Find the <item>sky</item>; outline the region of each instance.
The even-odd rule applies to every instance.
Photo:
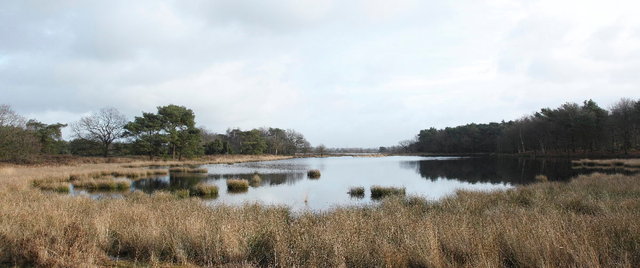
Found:
[[[194,111],[198,125],[220,134],[230,128],[276,127],[300,131],[314,145],[324,144],[329,147],[372,147],[393,145],[415,136],[420,129],[514,120],[543,108],[592,99],[605,109],[623,97],[640,99],[640,1],[474,0],[444,1],[416,0],[288,0],[276,1],[254,0],[106,0],[1,0],[0,5],[0,104],[10,104],[19,114],[48,123],[71,123],[104,107],[115,107],[130,119],[168,104],[184,105]]]

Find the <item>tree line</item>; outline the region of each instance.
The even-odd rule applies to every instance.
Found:
[[[624,153],[640,149],[640,100],[635,100],[623,98],[607,109],[602,108],[592,100],[586,100],[582,104],[572,103],[566,103],[556,108],[544,108],[534,114],[525,116],[519,119],[506,122],[481,124],[471,124],[441,129],[432,128],[421,130],[414,140],[400,142],[398,149],[406,152],[463,154],[468,153],[497,153],[520,154],[536,154],[540,155],[555,154]]]
[[[104,108],[75,122],[68,124],[45,124],[34,119],[28,120],[18,114],[8,105],[0,105],[0,161],[11,161],[15,162],[28,161],[39,155],[119,156],[134,155],[178,159],[203,155],[224,154],[288,154],[305,153],[311,151],[311,145],[302,134],[293,130],[276,128],[261,128],[244,131],[238,128],[230,129],[223,134],[213,133],[202,127],[196,127],[195,115],[193,111],[183,106],[171,105],[157,107],[157,112],[144,112],[130,121],[115,108]],[[70,125],[75,137],[68,142],[62,138],[62,128]]]

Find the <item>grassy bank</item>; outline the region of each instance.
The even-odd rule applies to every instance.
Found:
[[[634,267],[640,266],[640,176],[602,175],[581,176],[568,183],[546,182],[493,193],[461,192],[437,202],[431,202],[415,197],[385,199],[379,206],[338,208],[328,212],[293,215],[286,208],[251,205],[236,207],[220,205],[209,207],[197,198],[178,199],[167,193],[148,195],[138,192],[126,195],[124,199],[92,200],[88,198],[44,193],[29,187],[20,187],[8,174],[22,171],[2,169],[0,175],[6,183],[0,186],[0,263],[5,265],[36,266],[94,266],[112,264],[112,257],[124,258],[126,263],[195,265],[212,266],[227,264],[246,266],[387,267]]]

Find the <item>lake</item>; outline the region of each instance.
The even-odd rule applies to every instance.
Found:
[[[133,181],[131,190],[139,190],[149,193],[160,190],[171,191],[190,188],[201,182],[217,185],[219,189],[219,197],[205,201],[214,204],[241,204],[247,202],[256,202],[269,205],[286,205],[296,211],[307,210],[325,210],[335,206],[352,205],[364,205],[378,202],[370,197],[370,187],[375,185],[386,186],[405,187],[408,195],[417,195],[432,200],[436,200],[454,193],[458,190],[486,191],[507,189],[516,185],[532,183],[536,175],[546,175],[550,180],[565,181],[576,175],[591,171],[571,169],[570,159],[545,160],[537,159],[480,157],[428,157],[406,156],[370,157],[348,157],[305,158],[245,163],[204,165],[208,170],[208,174],[175,174]],[[226,180],[235,178],[250,179],[258,173],[262,180],[259,184],[253,184],[247,192],[235,193],[227,191]],[[347,193],[351,187],[365,187],[365,195],[359,198],[351,196]],[[306,172],[311,169],[321,170],[321,177],[317,179],[308,178]],[[75,194],[88,194],[78,190]]]

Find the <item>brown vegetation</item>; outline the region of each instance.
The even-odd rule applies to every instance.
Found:
[[[69,178],[70,169],[62,168],[36,171],[25,168],[5,168],[0,170],[0,264],[23,266],[56,266],[75,267],[100,266],[113,263],[111,257],[125,258],[131,263],[139,262],[144,265],[171,264],[208,266],[233,265],[285,267],[299,266],[320,267],[630,267],[640,266],[640,176],[605,175],[599,174],[579,177],[568,183],[546,182],[495,192],[459,192],[455,195],[436,202],[415,197],[386,199],[378,205],[366,207],[344,207],[321,213],[292,214],[286,208],[255,205],[230,206],[222,205],[209,206],[194,198],[177,199],[174,195],[163,193],[148,195],[137,192],[126,194],[124,199],[93,200],[88,198],[44,193],[20,183],[26,174],[41,174],[40,178]]]

